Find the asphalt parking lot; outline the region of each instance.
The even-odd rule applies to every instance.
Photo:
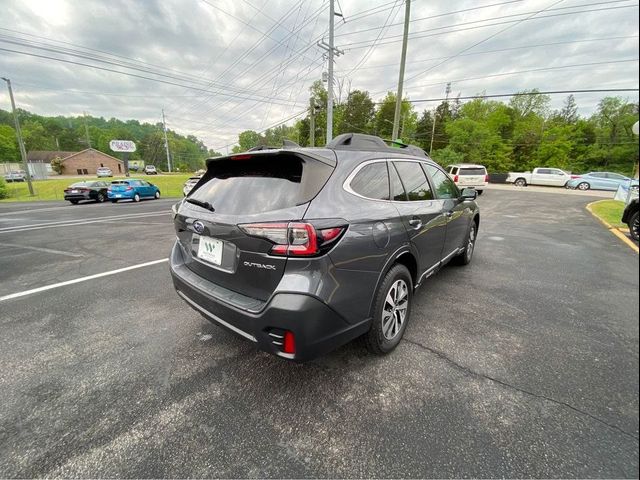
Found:
[[[174,238],[169,211],[172,200],[71,206],[60,203],[0,204],[0,477],[638,477],[638,302],[639,279],[638,256],[584,210],[595,197],[490,189],[479,199],[482,215],[479,241],[473,263],[468,268],[448,267],[427,281],[416,294],[411,322],[399,348],[385,358],[370,356],[357,342],[313,362],[298,366],[256,351],[252,345],[202,319],[174,293],[165,261]],[[89,276],[89,280],[31,293],[24,292]],[[147,265],[105,277],[98,274],[142,264]]]

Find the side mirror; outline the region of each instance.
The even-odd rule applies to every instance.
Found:
[[[461,201],[473,201],[477,199],[478,194],[476,190],[472,188],[466,188],[462,190],[462,192],[460,198]]]

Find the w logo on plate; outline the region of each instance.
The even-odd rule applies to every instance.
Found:
[[[215,249],[215,245],[207,242],[205,242],[205,248],[208,253],[213,253]]]

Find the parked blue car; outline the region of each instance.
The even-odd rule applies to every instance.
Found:
[[[631,184],[632,179],[616,173],[606,172],[591,172],[586,174],[573,176],[571,180],[566,184],[567,188],[576,189],[585,191],[590,189],[599,190],[604,190],[617,191],[621,185],[627,186]]]
[[[133,200],[134,202],[138,202],[144,198],[151,198],[160,199],[160,191],[158,187],[146,181],[137,179],[128,179],[126,180],[121,180],[113,181],[107,191],[108,198],[114,203],[118,202],[120,200]]]

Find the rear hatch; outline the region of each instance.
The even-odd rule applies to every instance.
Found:
[[[278,225],[286,231],[288,225],[303,218],[309,203],[325,184],[335,167],[335,156],[331,151],[332,158],[313,154],[278,150],[237,155],[209,161],[207,173],[181,205],[175,220],[177,233],[187,268],[201,277],[235,292],[266,301],[275,289],[284,273],[287,257],[274,254],[274,243],[277,243]],[[268,236],[276,241],[269,241]]]
[[[120,193],[124,192],[128,190],[132,190],[132,187],[130,187],[129,183],[125,181],[122,181],[118,182],[112,182],[109,188],[114,193]]]
[[[460,167],[458,174],[458,179],[457,183],[462,186],[469,185],[471,186],[476,185],[483,185],[486,181],[486,177],[487,173],[485,167]]]

